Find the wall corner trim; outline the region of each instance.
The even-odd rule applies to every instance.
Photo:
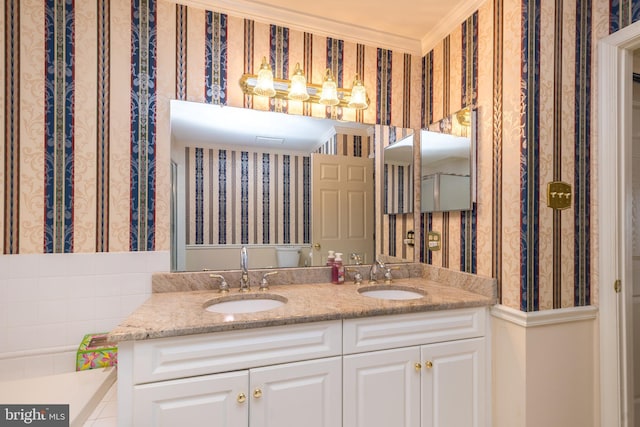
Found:
[[[496,305],[491,308],[491,315],[496,318],[502,319],[526,328],[564,323],[577,321],[596,320],[598,312],[598,307],[592,306],[571,307],[567,308],[529,312],[525,312],[503,305]]]

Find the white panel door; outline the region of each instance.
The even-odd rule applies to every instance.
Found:
[[[373,223],[373,159],[319,154],[312,153],[312,207],[313,217],[312,240],[314,244],[313,265],[324,265],[328,249],[343,253],[345,262],[349,259],[349,254],[354,253],[360,254],[364,263],[372,263],[374,256]]]
[[[133,396],[133,426],[140,427],[150,426],[157,427],[166,427],[187,426],[248,427],[249,400],[246,396],[248,385],[248,370],[228,373],[202,376],[135,386]]]
[[[250,373],[250,427],[340,427],[342,411],[342,371],[341,356],[330,358],[252,369]]]
[[[420,352],[418,347],[396,349],[380,351],[344,356],[343,361],[343,386],[344,406],[343,427],[416,427],[420,425],[420,367],[415,365],[420,363]]]
[[[485,383],[484,338],[457,341],[421,346],[422,361],[425,368],[423,372],[422,391],[422,427],[483,427],[485,423]]]

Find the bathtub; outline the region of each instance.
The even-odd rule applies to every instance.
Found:
[[[55,404],[69,404],[70,427],[82,427],[93,411],[116,380],[116,368],[110,367],[61,374],[0,382],[0,404],[6,405],[11,404],[32,404],[36,405]]]

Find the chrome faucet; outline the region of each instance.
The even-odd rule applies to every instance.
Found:
[[[246,246],[242,246],[241,250],[240,261],[240,266],[242,271],[241,275],[240,286],[240,292],[246,292],[250,291],[250,287],[248,269],[248,254]]]
[[[362,260],[361,256],[357,253],[351,253],[350,255],[350,259],[355,261],[355,265],[360,265],[362,264]]]
[[[376,284],[377,282],[378,267],[379,267],[384,270],[386,269],[386,268],[385,264],[381,261],[380,257],[377,257],[375,261],[372,264],[369,271],[369,283],[372,284]]]

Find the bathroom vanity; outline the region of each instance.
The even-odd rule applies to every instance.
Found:
[[[488,370],[487,307],[495,302],[494,296],[473,292],[463,286],[449,286],[424,277],[401,279],[396,285],[378,287],[402,292],[416,291],[421,297],[404,300],[366,296],[367,285],[317,283],[273,286],[262,295],[278,297],[286,302],[279,307],[257,312],[238,314],[209,312],[204,308],[228,299],[246,299],[234,290],[223,296],[214,290],[156,293],[110,335],[119,342],[118,382],[119,426],[184,425],[310,427],[363,426],[488,426]]]

